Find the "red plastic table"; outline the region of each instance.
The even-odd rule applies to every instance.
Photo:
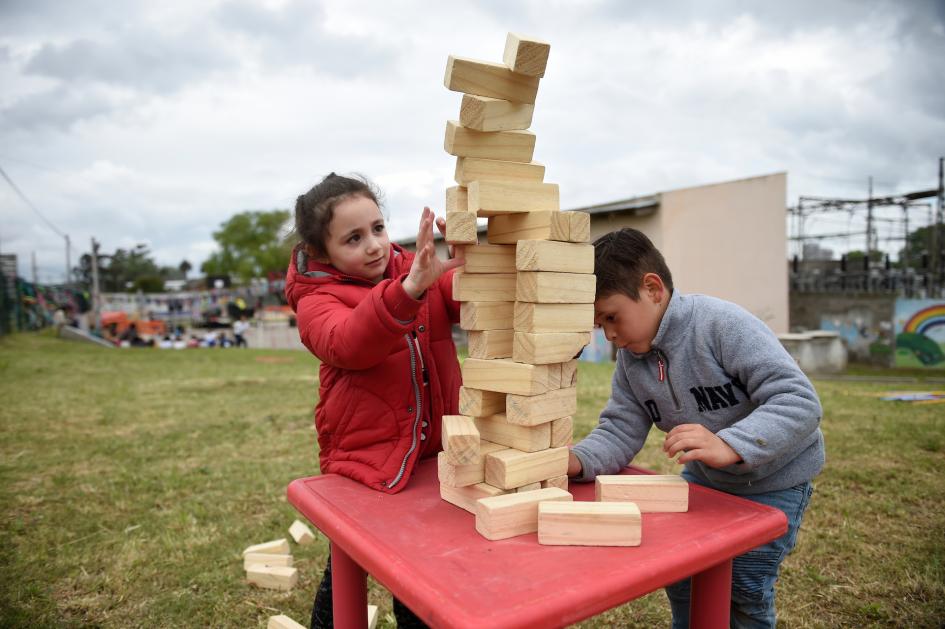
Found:
[[[729,627],[732,558],[785,534],[788,522],[781,511],[690,483],[689,512],[643,514],[642,545],[634,547],[541,546],[535,533],[498,541],[488,541],[476,532],[474,515],[440,499],[435,458],[420,464],[406,489],[395,495],[382,494],[336,474],[294,480],[288,487],[288,500],[330,539],[333,565],[334,623],[340,629],[366,627],[366,571],[432,627],[530,628],[567,626],[692,575],[691,627]],[[570,483],[574,500],[594,500],[594,483]],[[622,473],[651,473],[631,466]]]

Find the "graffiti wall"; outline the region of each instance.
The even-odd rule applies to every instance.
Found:
[[[900,367],[916,367],[945,368],[945,300],[908,300],[902,299],[896,301],[894,319],[895,335],[895,366]]]

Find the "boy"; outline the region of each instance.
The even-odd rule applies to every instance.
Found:
[[[811,480],[824,465],[824,442],[819,426],[822,409],[812,385],[766,325],[736,304],[701,295],[683,295],[673,290],[672,277],[661,254],[642,232],[627,228],[604,235],[594,243],[596,283],[595,322],[619,349],[610,400],[601,414],[599,425],[571,450],[568,474],[580,481],[591,481],[599,474],[616,474],[638,454],[652,425],[667,433],[662,450],[686,465],[681,475],[687,480],[781,509],[789,519],[789,530],[783,537],[734,559],[731,626],[775,627],[774,587],[781,561],[791,551],[812,490]],[[689,626],[689,579],[667,587],[675,627]]]

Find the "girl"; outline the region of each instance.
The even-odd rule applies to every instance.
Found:
[[[463,259],[441,260],[435,255],[432,230],[435,221],[442,232],[446,224],[425,207],[421,218],[416,255],[389,241],[375,191],[365,180],[331,174],[296,201],[295,228],[301,242],[294,249],[287,274],[286,296],[296,314],[301,341],[320,361],[319,401],[315,410],[321,472],[345,475],[381,492],[396,493],[404,488],[419,460],[436,455],[441,443],[441,416],[457,413],[460,372],[450,326],[459,319],[459,304],[451,298],[452,269],[463,264]],[[331,565],[330,558],[313,607],[312,627],[331,627]],[[394,598],[394,610],[400,626],[422,626],[422,622]]]

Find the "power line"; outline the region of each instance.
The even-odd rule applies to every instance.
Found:
[[[36,208],[34,204],[24,195],[12,180],[0,166],[0,174],[17,194],[56,234],[64,238],[68,237],[62,232]]]

